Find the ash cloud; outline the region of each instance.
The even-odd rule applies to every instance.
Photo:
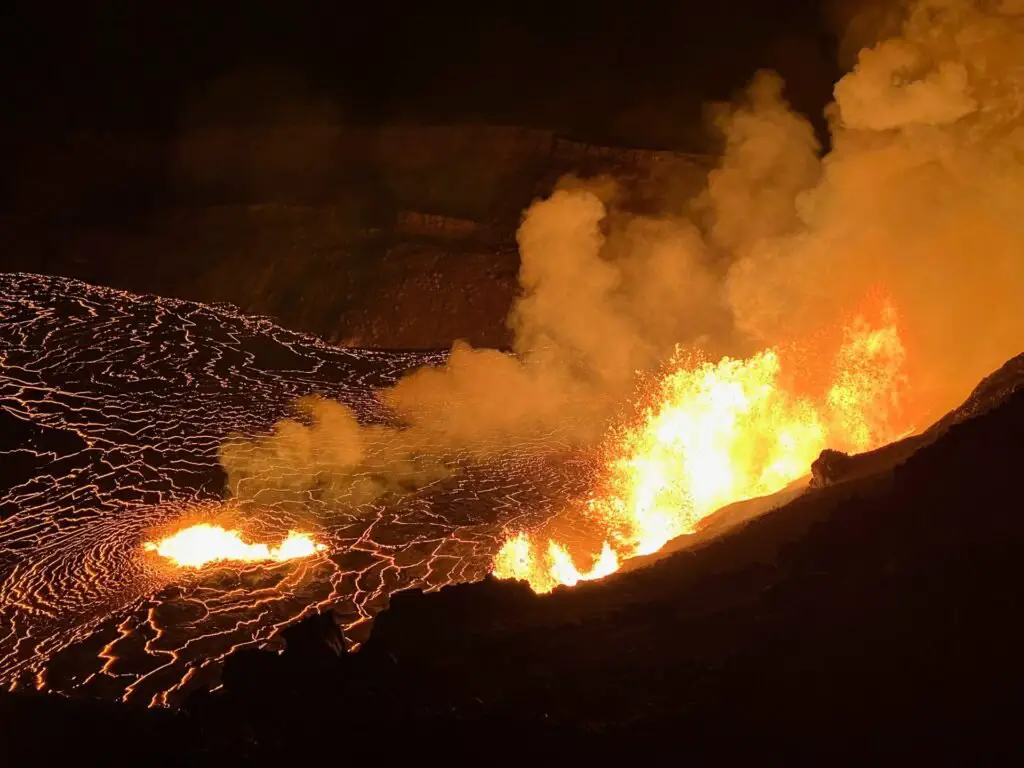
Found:
[[[515,336],[513,355],[456,343],[445,367],[415,371],[379,397],[397,418],[394,426],[363,426],[340,404],[314,400],[302,404],[310,420],[281,422],[266,439],[226,443],[221,455],[234,493],[321,490],[361,500],[421,486],[443,476],[455,455],[485,458],[525,445],[593,445],[634,393],[638,373],[656,371],[678,346],[699,348],[712,358],[813,337],[838,322],[874,290],[890,297],[900,317],[918,427],[954,405],[978,380],[1024,347],[1024,314],[1017,305],[1024,292],[1024,120],[1024,4],[1015,1],[923,0],[913,4],[862,4],[843,8],[851,46],[861,46],[851,71],[837,83],[829,113],[832,149],[823,156],[809,121],[788,108],[778,76],[760,72],[740,103],[712,111],[726,148],[702,195],[684,205],[685,215],[635,216],[619,207],[614,183],[571,179],[526,211],[519,231],[522,294],[507,320]]]

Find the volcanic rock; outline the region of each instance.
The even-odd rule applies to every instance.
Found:
[[[333,611],[329,610],[311,616],[281,631],[281,635],[287,645],[282,656],[286,658],[304,659],[306,663],[313,663],[325,666],[336,665],[345,659],[347,651],[344,633]]]
[[[249,314],[270,315],[292,328],[358,346],[389,348],[448,348],[458,338],[479,346],[502,348],[511,342],[505,319],[518,291],[514,235],[523,211],[537,196],[546,196],[564,173],[615,176],[637,210],[664,210],[655,202],[688,198],[703,185],[711,159],[673,152],[601,146],[566,140],[552,131],[512,126],[463,125],[363,127],[317,124],[287,127],[256,126],[202,130],[166,139],[100,135],[31,138],[14,152],[5,179],[18,209],[0,212],[0,253],[5,271],[52,272],[137,292],[235,304]],[[166,174],[172,156],[174,173]]]
[[[1009,360],[996,371],[988,376],[979,383],[961,406],[948,414],[928,430],[929,434],[941,435],[953,425],[984,414],[1006,402],[1015,392],[1024,387],[1024,353]]]
[[[812,478],[810,482],[810,488],[822,488],[842,480],[844,475],[848,474],[853,465],[850,455],[842,452],[830,449],[824,449],[816,460],[811,465]]]
[[[239,700],[251,702],[257,699],[274,698],[279,701],[301,693],[307,693],[326,686],[336,686],[344,683],[348,657],[344,635],[333,612],[329,610],[311,616],[283,630],[280,634],[285,643],[285,649],[280,653],[257,649],[244,649],[231,654],[225,662],[221,677],[224,694]],[[202,706],[202,694],[197,694],[200,698],[192,704]]]
[[[887,472],[905,461],[916,452],[940,439],[954,426],[987,413],[999,407],[1024,386],[1024,353],[1011,359],[980,382],[962,404],[944,416],[923,432],[864,453],[848,455],[826,448],[812,466],[811,488],[820,488],[840,482],[846,482]]]
[[[163,713],[106,721],[87,703],[16,707],[18,696],[0,696],[7,733],[35,748],[20,755],[60,752],[61,744],[47,738],[91,712],[96,734],[73,754],[110,754],[111,745],[150,743],[181,762],[196,752],[223,760],[288,758],[322,749],[325,737],[345,752],[420,760],[433,743],[448,756],[492,759],[570,748],[575,759],[664,753],[720,762],[754,757],[823,763],[891,761],[896,754],[920,761],[976,763],[1020,749],[1015,730],[1003,721],[1015,710],[1022,685],[1019,556],[1024,540],[1019,487],[1020,435],[1024,433],[1024,388],[1012,392],[976,416],[948,426],[895,467],[806,493],[695,550],[679,552],[643,569],[537,597],[522,584],[495,581],[396,595],[360,652],[340,657],[331,617],[313,616],[284,640],[290,645],[280,656],[254,651],[227,665],[224,696],[212,696],[187,719]],[[348,684],[327,684],[320,666],[332,657],[349,662]],[[237,677],[246,671],[272,683],[243,687]],[[391,665],[391,674],[378,674],[382,657]]]

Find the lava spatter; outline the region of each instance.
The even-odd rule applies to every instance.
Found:
[[[828,375],[830,385],[825,393],[799,393],[783,378],[780,351],[770,348],[744,359],[724,358],[714,363],[690,355],[674,361],[652,387],[651,402],[637,421],[609,436],[606,469],[582,515],[592,534],[604,539],[588,570],[579,570],[565,544],[555,536],[532,538],[521,532],[508,538],[496,556],[493,571],[500,578],[525,580],[539,593],[608,575],[629,557],[653,553],[674,537],[695,532],[702,519],[730,503],[775,493],[810,471],[811,463],[827,445],[857,452],[877,447],[908,433],[899,402],[906,380],[903,370],[905,354],[894,309],[886,304],[876,325],[857,315],[845,328]]]

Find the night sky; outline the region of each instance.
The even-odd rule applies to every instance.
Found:
[[[838,74],[835,37],[817,0],[597,3],[560,4],[526,3],[498,11],[487,4],[409,3],[278,2],[243,0],[165,2],[97,1],[61,5],[20,1],[7,4],[0,24],[8,129],[33,133],[92,130],[172,133],[190,121],[249,124],[287,120],[329,120],[355,123],[475,121],[552,128],[585,139],[635,145],[699,149],[703,103],[732,97],[760,66],[778,70],[788,82],[787,95],[797,108],[817,119]]]

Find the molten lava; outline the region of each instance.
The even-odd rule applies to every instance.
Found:
[[[281,544],[275,547],[262,543],[246,543],[239,532],[208,524],[198,524],[181,530],[157,542],[146,542],[143,547],[147,551],[153,551],[170,560],[176,565],[182,567],[200,568],[212,562],[229,561],[253,562],[270,561],[280,562],[309,556],[324,549],[325,545],[317,543],[307,534],[291,530]]]
[[[844,330],[841,345],[834,358],[826,391],[817,397],[799,393],[784,374],[781,351],[771,348],[744,359],[723,358],[715,364],[694,356],[678,357],[654,388],[653,405],[645,409],[635,424],[612,434],[603,483],[583,512],[588,526],[605,540],[590,569],[580,572],[564,545],[549,539],[545,548],[522,531],[506,541],[496,557],[493,570],[496,577],[526,580],[537,593],[602,577],[616,571],[623,559],[658,551],[670,538],[694,532],[700,521],[721,507],[742,500],[774,493],[808,473],[811,463],[826,446],[849,451],[865,451],[908,433],[896,426],[901,414],[904,353],[892,308],[885,308],[879,328],[858,316]]]
[[[500,578],[516,578],[529,581],[533,589],[538,592],[547,592],[560,585],[573,586],[580,582],[598,579],[615,572],[620,566],[618,555],[607,541],[591,568],[584,572],[579,571],[567,549],[554,541],[549,540],[545,558],[538,558],[533,543],[524,532],[506,541],[496,557],[493,572]]]

